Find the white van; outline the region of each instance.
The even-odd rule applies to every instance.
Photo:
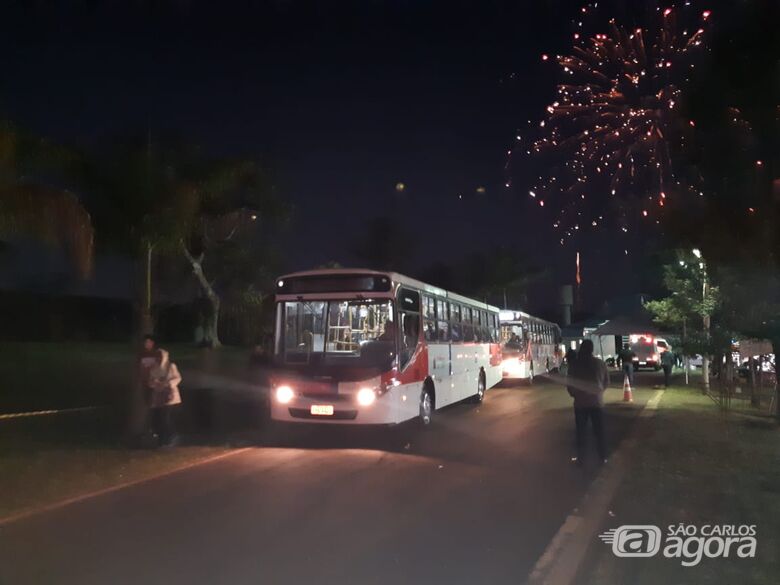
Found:
[[[655,338],[649,335],[646,336],[639,336],[632,340],[630,347],[632,351],[635,355],[633,359],[634,369],[637,370],[644,368],[651,369],[657,371],[661,369],[661,353],[673,350],[666,340],[662,338]]]

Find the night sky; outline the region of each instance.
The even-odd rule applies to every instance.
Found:
[[[530,216],[523,183],[506,190],[505,153],[528,118],[538,118],[554,90],[554,73],[541,62],[540,53],[564,50],[577,4],[560,0],[532,2],[445,2],[418,0],[335,2],[93,2],[18,2],[2,16],[0,42],[3,58],[0,85],[0,112],[23,127],[53,138],[89,145],[111,135],[139,129],[179,133],[219,155],[257,153],[275,170],[280,189],[295,207],[294,223],[284,237],[287,269],[303,269],[331,260],[354,265],[354,246],[363,220],[380,215],[398,217],[415,237],[416,267],[436,261],[453,262],[475,250],[501,245],[520,246],[540,262],[551,264],[557,280],[573,279],[573,249],[562,254],[548,228]],[[402,195],[395,191],[397,181],[407,185]]]

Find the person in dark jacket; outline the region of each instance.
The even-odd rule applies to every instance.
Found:
[[[562,365],[560,369],[562,375],[567,376],[571,370],[577,357],[576,350],[570,349],[565,353],[565,358]],[[569,391],[570,395],[571,393],[570,389]]]
[[[603,420],[603,395],[609,383],[609,377],[607,369],[603,361],[593,356],[593,344],[591,340],[584,340],[581,346],[576,360],[570,369],[567,381],[567,389],[574,400],[577,452],[576,462],[581,465],[584,457],[588,420],[592,425],[599,459],[603,462],[607,462]]]
[[[634,358],[636,357],[636,353],[630,348],[630,345],[626,344],[620,353],[624,377],[628,377],[629,383],[633,388],[634,385]]]
[[[664,374],[664,383],[666,388],[668,388],[670,383],[670,379],[675,361],[675,357],[670,350],[665,350],[661,355],[661,362]]]

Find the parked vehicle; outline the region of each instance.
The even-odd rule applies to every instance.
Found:
[[[670,344],[665,339],[655,337],[651,335],[631,335],[631,349],[635,355],[633,359],[634,369],[638,370],[643,368],[652,369],[656,371],[660,370],[661,366],[660,354],[666,351],[672,351]]]

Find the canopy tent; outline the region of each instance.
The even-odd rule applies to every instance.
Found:
[[[623,336],[633,334],[648,334],[658,336],[664,334],[657,327],[653,325],[649,317],[644,317],[640,315],[635,317],[619,316],[608,321],[590,333],[594,336],[620,335]]]

